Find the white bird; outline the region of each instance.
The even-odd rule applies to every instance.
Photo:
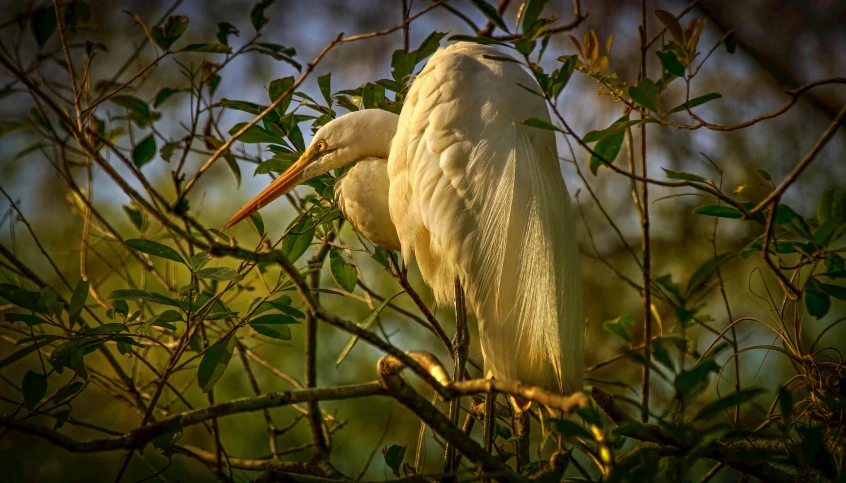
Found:
[[[581,389],[584,365],[581,276],[575,219],[559,165],[554,132],[518,124],[529,116],[550,121],[545,100],[516,85],[535,86],[533,78],[517,64],[488,58],[505,56],[490,46],[461,42],[437,51],[412,83],[400,115],[374,109],[351,112],[325,124],[296,163],[243,208],[226,225],[231,226],[303,182],[337,167],[354,165],[335,185],[339,207],[355,229],[375,244],[401,252],[406,262],[415,257],[424,281],[432,288],[438,305],[452,304],[456,279],[464,289],[468,307],[476,316],[486,375],[544,387],[567,393]]]

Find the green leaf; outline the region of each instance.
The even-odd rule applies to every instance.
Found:
[[[287,109],[292,99],[293,90],[292,88],[295,83],[294,77],[290,76],[283,78],[274,80],[269,84],[268,89],[269,98],[272,103],[279,99],[284,94],[288,91],[288,94],[284,100],[276,107],[276,111],[280,116],[284,116]]]
[[[507,43],[488,38],[489,37],[478,37],[463,35],[455,35],[448,38],[448,41],[453,42],[468,42],[481,44],[486,45],[492,45],[509,46]]]
[[[564,132],[552,124],[548,121],[543,120],[533,117],[529,117],[518,123],[535,128],[548,130],[553,131]]]
[[[133,150],[132,154],[133,164],[140,169],[142,167],[153,159],[157,151],[156,142],[152,133],[138,143]]]
[[[14,119],[9,119],[7,120],[0,120],[0,137],[17,130],[25,128],[29,125],[27,121],[20,120]]]
[[[385,248],[377,246],[371,258],[388,269],[390,267],[389,256],[389,252]]]
[[[189,261],[189,265],[193,272],[201,269],[212,259],[208,252],[199,252],[193,255]]]
[[[89,293],[89,283],[87,280],[81,279],[76,285],[72,294],[68,309],[69,321],[72,327],[76,323],[83,309]]]
[[[824,317],[829,311],[831,307],[831,301],[830,296],[819,287],[819,282],[813,279],[805,286],[805,305],[808,313],[818,319]]]
[[[778,397],[780,410],[783,423],[789,427],[792,423],[793,407],[793,397],[791,392],[786,387],[779,387],[778,392]]]
[[[328,107],[332,108],[333,100],[331,96],[331,72],[326,74],[318,77],[318,85],[322,95]]]
[[[53,429],[56,431],[62,427],[66,423],[70,416],[70,410],[64,410],[62,411],[57,411],[51,414],[55,417],[56,421]]]
[[[0,360],[0,369],[1,369],[23,358],[31,353],[36,351],[38,347],[37,343],[19,350]]]
[[[282,173],[291,167],[302,154],[299,152],[293,152],[291,153],[280,153],[273,156],[273,157],[262,163],[254,170],[254,175],[265,174],[272,172]]]
[[[523,11],[522,24],[524,36],[531,38],[533,37],[537,26],[538,20],[548,1],[549,0],[529,0],[526,5]]]
[[[129,111],[131,119],[140,127],[145,127],[155,118],[147,103],[133,96],[127,95],[116,95],[109,98],[110,102]]]
[[[842,223],[846,222],[846,190],[837,188],[829,188],[823,192],[817,206],[817,213],[818,221],[821,225],[827,222],[832,221],[838,225]]]
[[[315,227],[312,219],[306,216],[304,216],[283,240],[282,243],[281,252],[288,258],[291,263],[295,263],[308,249],[311,244],[315,231]]]
[[[722,98],[722,95],[718,93],[711,93],[692,99],[676,107],[665,113],[665,115],[685,111],[692,108],[706,103],[716,99]]]
[[[236,139],[243,143],[276,143],[280,142],[280,138],[272,134],[259,125],[253,125],[243,134]],[[249,123],[243,122],[235,125],[230,129],[228,133],[233,136]]]
[[[212,53],[219,53],[226,54],[231,53],[232,49],[226,45],[218,43],[209,44],[199,43],[193,43],[195,44],[190,44],[180,50],[180,52],[189,52]]]
[[[75,381],[59,390],[50,400],[51,403],[58,405],[76,395],[85,385],[84,383],[79,381]]]
[[[170,162],[174,152],[177,149],[184,143],[177,141],[175,142],[168,142],[164,144],[160,150],[160,155],[162,159],[166,162]],[[141,227],[137,226],[140,231]]]
[[[628,122],[628,114],[617,120],[607,131],[614,128],[616,132],[601,138],[596,144],[593,149],[594,153],[591,157],[589,166],[592,173],[596,175],[600,167],[606,163],[613,163],[620,151],[625,138],[625,129],[618,126],[624,126]]]
[[[45,305],[39,292],[32,292],[10,284],[0,284],[0,296],[16,306],[42,314],[50,314],[49,310]]]
[[[163,87],[165,88],[160,89],[155,98],[154,103],[154,107],[158,107],[174,94],[178,93],[183,91],[181,90],[168,87]]]
[[[623,116],[617,120],[610,126],[604,130],[596,131],[591,131],[585,134],[582,139],[584,143],[591,143],[600,141],[605,138],[619,133],[624,131],[643,122],[640,120],[629,120],[628,116]]]
[[[536,40],[520,39],[512,41],[516,50],[521,54],[525,56],[529,56],[534,50],[537,44]]]
[[[238,281],[242,279],[242,277],[237,271],[227,267],[215,267],[213,268],[205,268],[196,272],[197,277],[211,280],[228,281]]]
[[[101,326],[86,329],[82,332],[88,335],[115,334],[125,332],[129,332],[129,328],[125,324],[119,323],[108,323]]]
[[[507,25],[505,23],[495,7],[483,0],[471,0],[471,3],[487,17],[492,23],[505,32],[509,32]]]
[[[203,392],[209,392],[224,373],[232,355],[235,346],[234,339],[231,334],[230,336],[216,344],[213,345],[205,352],[199,365],[197,378],[198,384]]]
[[[189,20],[188,16],[177,15],[173,16],[169,16],[165,21],[161,27],[152,27],[151,32],[153,39],[158,46],[164,50],[168,50],[187,30],[189,24]]]
[[[53,288],[49,286],[44,286],[39,292],[43,302],[44,306],[48,308],[50,313],[51,312],[58,317],[61,316],[62,310],[62,305],[58,303],[59,296]]]
[[[34,315],[26,314],[6,313],[4,317],[6,322],[23,322],[29,327],[42,324],[48,322],[40,317]]]
[[[570,56],[562,56],[557,59],[564,63],[560,68],[555,71],[550,83],[551,98],[556,99],[566,86],[571,78],[576,66],[578,62],[578,55],[572,55]]]
[[[583,439],[589,441],[593,441],[594,439],[593,435],[586,429],[580,425],[572,421],[563,419],[553,418],[549,420],[549,421],[556,432],[565,437],[574,437]]]
[[[716,270],[719,265],[734,255],[727,252],[710,259],[701,265],[694,273],[689,280],[686,293],[690,294],[704,284]]]
[[[406,451],[406,446],[391,445],[388,449],[382,449],[385,462],[388,467],[391,468],[396,477],[400,477],[400,470]]]
[[[183,258],[173,249],[167,246],[151,240],[143,239],[129,239],[124,242],[124,245],[134,250],[154,256],[163,258],[187,265]]]
[[[346,291],[352,294],[357,284],[357,271],[354,265],[347,263],[343,258],[340,250],[333,248],[330,252],[329,256],[330,260],[330,271],[337,284]]]
[[[368,330],[369,328],[382,312],[395,297],[405,292],[400,292],[385,300],[366,318],[358,324],[358,327],[364,330]],[[358,335],[352,335],[336,360],[336,367],[339,366],[351,351],[357,342],[358,338]]]
[[[283,314],[268,314],[253,319],[249,324],[255,331],[262,335],[273,338],[283,340],[290,340],[292,336],[289,325],[299,323],[297,320],[290,316]]]
[[[836,460],[828,448],[826,433],[827,435],[828,431],[825,426],[813,427],[812,426],[797,426],[796,430],[802,441],[799,449],[791,451],[791,457],[799,461],[802,465],[816,470],[821,474],[832,480],[836,480],[838,471]]]
[[[285,62],[291,65],[300,72],[302,66],[291,57],[296,54],[295,49],[286,47],[280,45],[269,43],[255,42],[253,47],[246,50],[248,52],[255,52],[272,57],[276,60]]]
[[[668,178],[673,179],[685,180],[689,181],[706,183],[708,181],[706,179],[698,175],[690,173],[669,170],[662,168]]]
[[[652,80],[645,76],[636,87],[629,87],[629,94],[632,99],[639,104],[654,112],[657,112],[659,91],[658,87]]]
[[[25,404],[31,412],[46,394],[47,388],[47,377],[43,374],[32,371],[27,371],[24,376],[21,385],[21,391],[22,391]]]
[[[519,61],[511,57],[501,56],[485,55],[481,56],[485,59],[489,60],[493,60],[499,62],[507,62],[521,64]]]
[[[728,409],[753,399],[757,396],[765,392],[761,389],[752,388],[739,391],[731,394],[705,406],[694,416],[694,421],[698,421],[712,418],[718,415]]]
[[[251,227],[259,236],[263,236],[265,233],[265,226],[262,218],[259,212],[254,212],[249,216],[248,221]]]
[[[31,29],[34,37],[39,47],[42,48],[57,29],[57,22],[56,11],[52,4],[38,9],[33,12],[31,19]]]
[[[166,327],[172,330],[177,328],[169,322],[180,322],[184,320],[180,312],[174,310],[168,309],[152,317],[140,325],[141,330],[154,326]]]
[[[237,110],[256,115],[260,114],[267,106],[263,106],[258,104],[246,101],[230,100],[223,98],[215,106],[225,107],[224,108]]]
[[[416,52],[415,58],[417,64],[437,51],[441,41],[446,34],[445,32],[440,32],[434,31],[425,38],[421,43]]]
[[[661,23],[665,26],[672,36],[675,41],[681,44],[685,43],[685,40],[682,28],[679,22],[672,13],[662,10],[656,10],[655,13]]]
[[[229,45],[228,40],[229,35],[234,35],[238,38],[240,33],[238,29],[231,24],[227,22],[222,22],[218,24],[218,31],[216,37],[221,45]]]
[[[693,213],[702,215],[720,217],[724,218],[739,219],[742,217],[742,213],[736,209],[731,207],[720,205],[704,205],[694,209]]]
[[[689,370],[685,370],[676,375],[673,384],[678,394],[686,398],[691,398],[703,392],[707,387],[710,373],[719,371],[720,367],[712,360],[708,360],[700,363]]]
[[[603,323],[603,328],[605,331],[622,339],[627,343],[631,342],[634,327],[636,323],[635,319],[633,317],[626,315]]]
[[[674,53],[659,51],[656,53],[660,59],[664,69],[670,73],[678,77],[684,77],[685,73],[685,68]]]
[[[842,287],[837,285],[822,283],[821,282],[818,284],[820,289],[829,295],[838,299],[842,300],[846,300],[846,287]]]
[[[257,33],[268,23],[268,19],[265,15],[265,10],[274,3],[274,0],[261,0],[250,10],[250,20]]]

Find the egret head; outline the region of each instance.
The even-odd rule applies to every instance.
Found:
[[[396,132],[399,115],[375,108],[347,113],[327,123],[316,132],[309,146],[295,163],[260,193],[237,212],[223,229],[231,227],[266,205],[306,181],[335,169],[349,165],[359,160],[370,157],[387,158],[389,153],[391,140]]]

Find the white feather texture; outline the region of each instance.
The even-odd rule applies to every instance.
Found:
[[[451,304],[455,278],[459,277],[466,292],[468,305],[477,318],[486,371],[500,379],[513,379],[566,392],[581,389],[583,367],[582,302],[581,278],[575,220],[559,165],[554,132],[516,124],[529,116],[550,120],[544,101],[516,85],[535,86],[533,79],[517,64],[486,59],[485,55],[503,57],[502,53],[491,47],[459,42],[435,53],[415,80],[405,100],[388,161],[390,215],[399,237],[405,260],[415,257],[425,281],[433,288],[438,304]]]

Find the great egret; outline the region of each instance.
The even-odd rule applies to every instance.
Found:
[[[296,163],[244,207],[225,226],[230,227],[303,182],[335,168],[355,164],[336,184],[336,196],[346,219],[371,242],[401,252],[406,262],[414,255],[424,280],[433,290],[437,303],[444,305],[454,302],[456,281],[463,287],[469,307],[477,318],[486,375],[569,392],[580,389],[583,371],[581,274],[576,236],[576,223],[558,161],[554,132],[518,124],[529,116],[550,121],[544,100],[519,86],[535,86],[534,79],[517,64],[496,59],[505,55],[490,46],[461,42],[436,52],[412,83],[400,115],[373,109],[351,112],[331,121],[318,130],[310,145]]]

